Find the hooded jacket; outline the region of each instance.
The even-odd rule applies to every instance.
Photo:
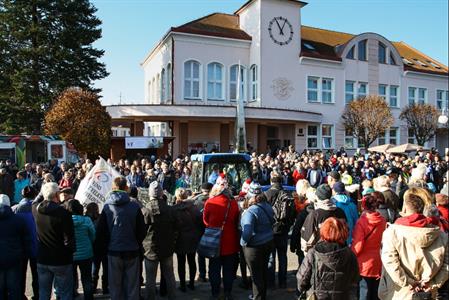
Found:
[[[31,199],[24,198],[16,205],[12,207],[13,212],[17,215],[25,220],[30,237],[31,241],[31,251],[29,254],[31,258],[36,258],[37,254],[37,239],[36,226],[34,218],[32,214],[32,206],[33,200]]]
[[[33,215],[35,220],[38,240],[37,262],[44,265],[49,265],[56,266],[72,264],[73,260],[73,253],[76,249],[76,245],[73,224],[71,214],[61,206],[53,202],[46,200],[40,202],[34,201],[32,205],[36,207],[33,210]]]
[[[0,269],[4,270],[19,264],[25,257],[29,257],[31,250],[31,237],[24,219],[14,214],[9,206],[4,205],[0,205]]]
[[[274,214],[273,210],[271,206],[268,202],[264,201],[255,205],[251,205],[243,214],[241,220],[242,235],[241,237],[240,244],[243,246],[248,246],[253,247],[262,245],[272,240],[273,240],[273,231],[272,227],[274,222]]]
[[[24,179],[18,179],[14,180],[14,198],[13,202],[14,204],[18,204],[22,198],[22,190],[27,186],[30,184],[30,179],[26,178]]]
[[[308,214],[304,223],[301,230],[301,250],[305,253],[317,243],[319,239],[319,229],[321,225],[327,218],[331,217],[335,217],[346,221],[346,217],[344,211],[336,206],[333,200],[327,199],[325,200],[318,200],[315,205],[315,209]]]
[[[349,228],[349,236],[347,241],[348,245],[351,245],[352,241],[352,234],[353,230],[358,218],[358,212],[357,207],[354,203],[350,197],[345,194],[335,194],[332,199],[336,202],[336,206],[344,211],[346,218],[347,224]]]
[[[396,221],[396,223],[388,227],[383,234],[381,258],[383,266],[382,275],[379,286],[378,295],[380,299],[412,299],[412,292],[410,289],[411,284],[416,281],[428,282],[435,296],[436,290],[441,287],[448,278],[449,274],[449,259],[448,238],[446,234],[440,231],[439,227],[429,223],[424,216],[420,217],[411,215],[414,217],[401,218]],[[406,223],[409,225],[399,225],[398,223]]]
[[[359,272],[356,258],[354,254],[348,247],[333,243],[321,241],[316,244],[314,248],[308,252],[306,257],[300,267],[297,273],[297,287],[299,291],[307,291],[310,287],[318,300],[324,299],[341,300],[354,299],[350,297],[356,294],[356,285],[359,280]]]
[[[386,227],[386,221],[379,212],[371,212],[365,211],[358,220],[354,228],[351,248],[357,257],[360,273],[361,276],[368,277],[380,278],[382,266],[380,254],[382,235]]]
[[[124,191],[116,190],[109,193],[102,211],[98,225],[98,230],[97,235],[100,239],[99,244],[107,248],[108,254],[114,256],[119,256],[128,255],[131,257],[137,257],[143,240],[145,236],[145,227],[143,215],[137,203],[131,202],[128,193]]]
[[[95,240],[95,229],[93,223],[90,218],[91,217],[86,216],[76,215],[72,215],[72,218],[74,226],[76,242],[76,251],[73,256],[74,261],[77,261],[89,259],[93,257],[93,244]]]

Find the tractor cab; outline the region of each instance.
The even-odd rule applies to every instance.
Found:
[[[216,172],[223,173],[226,177],[230,188],[233,194],[238,194],[245,180],[251,177],[250,166],[249,162],[251,157],[247,154],[217,153],[213,153],[211,154],[200,154],[192,155],[191,159],[192,161],[192,181],[191,188],[193,192],[200,192],[201,186],[204,182],[208,182],[209,178],[214,171]]]

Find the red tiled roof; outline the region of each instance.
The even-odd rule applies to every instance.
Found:
[[[251,36],[244,31],[240,29],[239,24],[239,17],[236,15],[232,15],[220,13],[215,13],[193,21],[180,26],[172,28],[171,31],[176,32],[189,33],[193,34],[213,36],[222,37],[245,40],[252,40]]]
[[[337,46],[342,46],[357,35],[306,26],[301,26],[301,32],[302,44],[300,56],[311,57],[330,60],[341,61],[341,57],[337,53]],[[214,13],[204,17],[171,29],[172,32],[177,32],[220,37],[244,40],[252,40],[251,36],[239,27],[239,15],[233,14]],[[448,67],[433,59],[403,42],[392,42],[401,56],[412,63],[404,63],[404,70],[407,70],[432,74],[449,75]],[[254,0],[250,0],[241,7],[239,11],[251,3]],[[304,44],[308,44],[315,49],[308,49]],[[304,2],[293,0],[288,0],[295,2],[302,3]]]

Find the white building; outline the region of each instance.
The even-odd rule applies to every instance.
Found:
[[[263,151],[292,144],[299,150],[308,149],[330,149],[344,147],[354,149],[360,146],[353,137],[346,133],[341,123],[341,114],[347,102],[357,97],[369,94],[384,95],[395,117],[395,123],[377,143],[399,144],[413,141],[405,124],[398,119],[401,109],[410,102],[428,102],[448,111],[448,67],[403,42],[393,42],[376,33],[363,33],[356,35],[301,25],[301,14],[306,3],[293,0],[249,0],[233,14],[216,13],[177,27],[172,27],[162,39],[149,53],[142,63],[144,74],[145,104],[110,106],[108,110],[114,121],[130,121],[132,135],[143,135],[143,122],[166,122],[169,129],[166,133],[175,137],[172,147],[174,155],[207,146],[219,147],[221,151],[227,151],[234,141],[234,123],[236,112],[236,98],[238,94],[246,103],[245,113],[248,143],[256,150]],[[447,130],[443,130],[427,146],[448,147]]]

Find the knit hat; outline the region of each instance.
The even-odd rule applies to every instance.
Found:
[[[326,200],[331,198],[332,196],[332,191],[329,185],[327,184],[322,184],[317,188],[316,193],[318,200]]]
[[[251,183],[251,179],[247,179],[242,185],[241,192],[244,192],[242,193],[247,194],[250,188]]]
[[[262,193],[262,189],[260,184],[256,182],[252,182],[249,187],[248,194],[247,192],[247,197],[250,198],[258,195]]]
[[[162,187],[159,182],[155,181],[154,181],[150,184],[149,189],[149,195],[150,199],[155,199],[153,198],[160,199],[163,197],[163,191]]]
[[[10,206],[10,201],[9,197],[5,194],[0,194],[0,206]]]
[[[369,187],[369,188],[364,189],[362,193],[362,196],[364,196],[368,194],[373,193],[375,190],[373,188]]]
[[[344,174],[342,177],[342,181],[344,184],[345,185],[352,185],[353,180],[352,176],[351,176],[348,174]]]
[[[215,185],[221,186],[225,188],[227,188],[228,184],[227,180],[225,176],[225,174],[221,173],[220,174],[215,183]]]
[[[334,180],[339,181],[340,181],[341,178],[340,173],[339,173],[336,171],[331,171],[330,173],[329,171],[327,175],[333,178]]]
[[[342,194],[345,193],[345,187],[344,183],[340,182],[336,182],[333,186],[333,190],[338,194]]]

